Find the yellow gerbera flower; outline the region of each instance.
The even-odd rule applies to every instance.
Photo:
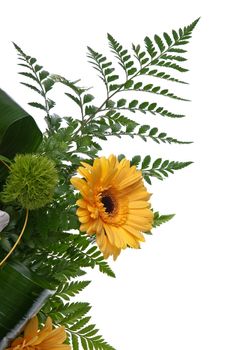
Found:
[[[81,223],[80,230],[86,232],[91,235],[96,233],[96,240],[105,258],[108,258],[112,254],[115,260],[122,250],[128,246],[134,248],[140,248],[139,242],[144,240],[143,232],[151,231],[152,226],[153,214],[150,208],[149,200],[150,196],[143,183],[142,174],[135,166],[131,166],[129,160],[123,159],[119,162],[116,156],[112,155],[108,158],[102,157],[94,160],[93,166],[82,162],[82,166],[77,169],[78,173],[84,178],[74,177],[70,180],[74,187],[80,191],[82,198],[77,201],[78,208],[77,214]]]
[[[64,327],[60,327],[53,329],[52,325],[52,321],[50,317],[47,318],[44,328],[41,330],[38,329],[38,318],[34,316],[27,324],[24,330],[23,336],[16,338],[6,350],[66,350],[71,350],[71,345],[63,344],[66,339],[66,333]]]

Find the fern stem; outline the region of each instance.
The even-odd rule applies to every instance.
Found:
[[[10,171],[11,168],[10,167],[4,160],[0,159],[0,160]]]
[[[191,102],[190,100],[183,98],[178,97],[176,96],[172,96],[165,94],[165,95],[159,92],[155,92],[148,90],[142,90],[144,89],[138,90],[132,89],[128,88],[130,89],[124,89],[120,91],[122,92],[126,92],[130,91],[139,92],[152,93],[152,94],[166,97],[178,100],[187,102]]]

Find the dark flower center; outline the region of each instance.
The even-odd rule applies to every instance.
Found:
[[[110,197],[112,196],[104,195],[101,200],[102,204],[104,205],[105,211],[109,214],[110,214],[114,211],[115,207],[115,204],[112,198]]]

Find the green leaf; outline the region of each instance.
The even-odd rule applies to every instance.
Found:
[[[150,128],[150,126],[148,125],[143,125],[139,128],[138,132],[139,134],[143,134],[147,132],[145,131],[148,131]]]
[[[169,35],[167,33],[163,33],[164,38],[167,43],[168,46],[170,46],[173,42]]]
[[[1,154],[11,159],[18,153],[25,153],[34,152],[42,141],[42,134],[35,122],[33,118],[25,111],[13,100],[7,95],[4,91],[0,90],[0,154]]]
[[[37,82],[38,82],[37,78],[31,73],[27,72],[19,72],[19,74],[27,77]]]
[[[144,159],[142,163],[141,168],[144,169],[148,167],[151,161],[151,159],[150,155],[147,155]]]
[[[155,212],[154,214],[153,227],[157,227],[171,220],[175,215],[175,214],[160,215],[159,212]]]
[[[159,36],[155,34],[154,39],[159,48],[161,52],[164,52],[165,48],[165,46],[162,40]]]
[[[139,107],[141,109],[145,109],[149,104],[149,102],[144,102],[140,104]]]
[[[139,155],[137,155],[133,157],[131,161],[131,167],[133,165],[138,166],[141,160],[141,156]]]
[[[162,158],[157,158],[159,159],[155,160],[152,166],[152,168],[158,168],[158,167],[161,163],[162,162]]]
[[[35,102],[29,102],[28,104],[33,107],[38,108],[44,111],[46,111],[45,105],[44,107],[42,104]]]
[[[175,55],[171,55],[165,54],[161,56],[161,59],[166,60],[174,61],[173,60],[180,62],[183,62],[187,60],[187,59],[181,56]]]
[[[39,94],[41,95],[41,91],[36,87],[33,85],[22,82],[21,83],[21,84],[33,90]]]
[[[150,160],[149,156],[146,156],[144,164],[140,167],[144,170],[142,171],[144,179],[146,177],[155,177],[161,180],[162,180],[170,174],[174,174],[174,171],[182,169],[193,163],[191,162],[179,162],[166,160],[164,161],[163,162],[161,158],[156,159],[153,163],[154,164],[150,165]],[[161,133],[165,135],[167,134],[163,133]]]
[[[108,34],[107,35],[108,39],[111,50],[114,54],[115,56],[118,60],[120,65],[123,69],[126,75],[127,79],[129,78],[127,77],[134,75],[137,71],[138,70],[134,67],[134,62],[131,56],[128,51],[129,50],[123,49],[122,45],[115,40],[112,35]]]
[[[138,100],[134,100],[129,103],[129,107],[130,109],[136,107],[138,104]]]
[[[126,103],[127,102],[126,99],[120,99],[119,101],[118,99],[117,106],[118,107],[123,107]]]
[[[94,100],[94,96],[90,94],[86,94],[87,95],[84,95],[83,101],[84,105],[86,103],[88,103]]]
[[[157,52],[153,42],[149,37],[145,37],[145,39],[144,39],[147,51],[151,57],[152,58],[154,58],[157,54]]]
[[[35,67],[34,68],[36,72],[38,72],[44,67],[40,65],[35,65]]]
[[[166,72],[160,71],[158,69],[154,69],[152,70],[148,70],[145,74],[150,76],[153,77],[166,80],[179,83],[183,84],[187,84],[186,82],[173,77]]]
[[[118,79],[120,77],[117,75],[112,75],[107,77],[107,82],[109,83],[114,81]]]
[[[72,345],[72,349],[75,350],[79,350],[79,347],[78,338],[75,334],[71,334],[72,343],[71,341]]]
[[[77,281],[75,282],[69,282],[62,284],[61,285],[57,290],[56,292],[56,296],[58,296],[66,300],[70,301],[70,297],[77,295],[80,292],[90,284],[90,281]]]
[[[46,92],[50,91],[55,83],[53,79],[49,78],[43,81],[43,85],[45,89]]]
[[[28,320],[32,318],[38,310],[44,304],[48,297],[52,295],[55,292],[49,289],[48,283],[40,279],[22,264],[18,263],[6,263],[0,270],[0,283],[1,287],[0,292],[1,307],[0,320],[0,348],[3,349],[7,346],[9,341],[15,338],[20,330],[24,327]]]
[[[132,89],[130,86],[128,89],[129,90],[133,91],[146,92],[161,95],[174,99],[184,101],[190,101],[187,99],[176,96],[174,93],[171,92],[167,89],[163,89],[159,86],[155,86],[152,84],[147,84],[144,86],[142,86],[142,82],[140,86],[140,84],[135,84]],[[140,105],[139,107],[141,108]]]
[[[68,93],[65,93],[66,97],[67,96],[72,100],[80,107],[81,105],[80,99],[72,94]]]
[[[106,57],[103,55],[93,50],[92,48],[88,47],[88,55],[87,55],[90,60],[89,62],[93,65],[94,69],[98,71],[100,74],[99,76],[104,83],[106,88],[107,92],[118,89],[117,85],[111,84],[110,83],[118,79],[118,75],[114,74],[111,74],[115,72],[115,68],[113,67],[112,62],[108,61]]]
[[[50,75],[49,72],[48,72],[44,70],[43,70],[39,72],[39,77],[41,81],[42,81]]]

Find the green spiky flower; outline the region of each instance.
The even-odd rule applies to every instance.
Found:
[[[17,155],[11,167],[10,173],[8,177],[1,197],[4,202],[18,202],[23,207],[31,210],[40,208],[51,202],[58,179],[57,171],[54,164],[51,160],[44,156],[33,154],[27,154],[23,155]]]

